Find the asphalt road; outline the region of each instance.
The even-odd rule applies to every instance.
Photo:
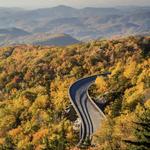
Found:
[[[71,102],[74,108],[81,120],[80,138],[79,145],[83,144],[87,139],[92,139],[92,136],[100,126],[101,122],[101,120],[105,118],[105,116],[98,106],[93,102],[88,93],[88,89],[91,84],[95,81],[98,75],[94,75],[89,77],[83,78],[75,82],[69,89],[69,94]],[[101,75],[105,75],[107,74],[103,74]]]

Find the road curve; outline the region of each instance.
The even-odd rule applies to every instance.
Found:
[[[81,120],[80,138],[79,145],[83,144],[84,142],[87,138],[92,139],[92,134],[99,128],[101,121],[101,120],[105,118],[105,116],[98,106],[93,102],[88,93],[88,89],[98,76],[104,76],[108,74],[102,74],[100,75],[96,75],[80,79],[73,84],[71,86],[69,89],[69,96],[72,104],[78,116]]]

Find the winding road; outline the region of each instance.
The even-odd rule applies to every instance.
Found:
[[[72,104],[78,116],[81,120],[80,138],[80,140],[78,144],[79,145],[83,144],[87,139],[92,139],[92,134],[99,128],[101,121],[101,120],[105,118],[105,116],[98,106],[93,102],[89,95],[88,90],[91,85],[96,79],[99,76],[105,76],[108,74],[106,73],[107,74],[96,75],[84,78],[81,79],[75,82],[69,89],[69,96]]]

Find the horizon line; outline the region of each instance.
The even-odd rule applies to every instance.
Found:
[[[68,7],[76,9],[92,8],[110,8],[125,7],[150,7],[150,5],[123,5],[109,6],[90,6],[92,7],[88,6],[84,6],[80,7],[67,5],[55,5],[57,6],[45,7],[26,7],[12,6],[0,6],[0,8],[5,8],[9,9],[14,8],[28,10],[44,9],[53,8],[63,6],[64,7]]]

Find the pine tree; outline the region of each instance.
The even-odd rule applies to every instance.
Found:
[[[129,149],[136,150],[149,150],[150,148],[150,109],[148,108],[143,108],[144,110],[142,114],[139,113],[137,116],[137,121],[133,123],[135,124],[134,133],[136,140],[132,141],[131,140],[127,140],[124,142],[128,143],[129,147]]]

